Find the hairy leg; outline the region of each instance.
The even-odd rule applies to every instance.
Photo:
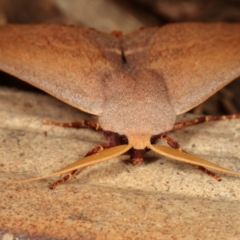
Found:
[[[72,128],[78,128],[76,129],[86,127],[93,128],[95,130],[99,130],[101,131],[102,129],[100,125],[98,124],[100,123],[96,123],[88,120],[84,120],[75,122],[59,122],[48,120],[46,120],[45,119],[44,124],[48,125],[52,125],[61,127]]]
[[[191,126],[207,122],[213,121],[217,121],[231,119],[240,119],[240,114],[232,114],[232,115],[214,116],[206,116],[197,118],[192,120],[181,122],[175,123],[173,129],[171,131],[179,130],[189,126]]]

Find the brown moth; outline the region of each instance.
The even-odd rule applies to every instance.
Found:
[[[91,29],[71,26],[53,25],[6,25],[0,27],[0,69],[21,79],[43,90],[57,98],[81,110],[98,116],[98,124],[86,121],[70,124],[60,124],[49,122],[50,124],[76,127],[87,126],[102,130],[108,139],[108,143],[97,147],[88,153],[86,157],[49,176],[71,171],[75,172],[76,169],[117,156],[129,150],[133,163],[142,162],[146,151],[151,150],[178,160],[213,169],[233,174],[240,174],[221,167],[208,161],[182,151],[178,143],[167,136],[167,132],[209,120],[217,120],[222,118],[201,118],[195,121],[175,124],[176,116],[191,109],[205,100],[228,83],[240,75],[240,24],[214,23],[181,23],[141,29],[125,35],[116,32],[111,34],[104,33]],[[172,148],[155,145],[159,139],[164,139]],[[224,118],[240,118],[235,115]],[[65,181],[70,175],[60,181]]]

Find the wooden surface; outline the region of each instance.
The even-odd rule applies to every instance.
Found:
[[[0,92],[0,117],[1,121],[0,136],[0,186],[1,190],[0,207],[0,240],[9,237],[18,237],[18,239],[71,239],[209,239],[238,239],[240,232],[239,228],[240,222],[240,194],[239,190],[240,178],[222,174],[223,182],[218,182],[201,172],[193,166],[165,158],[153,153],[148,153],[145,162],[141,165],[133,166],[128,160],[128,156],[123,156],[82,169],[77,176],[55,190],[49,190],[47,185],[55,179],[47,179],[34,182],[15,184],[10,184],[10,180],[23,179],[53,172],[83,156],[87,151],[103,141],[101,134],[87,129],[74,130],[42,125],[45,118],[60,121],[70,121],[82,119],[86,115],[50,97],[43,95],[2,88]],[[239,133],[240,123],[238,119],[229,121],[215,122],[187,128],[172,135],[181,145],[187,151],[203,157],[236,171],[240,171],[240,159],[239,150],[240,140]],[[188,119],[195,116],[188,115]]]
[[[149,153],[144,164],[140,166],[132,166],[125,156],[83,169],[76,177],[53,191],[48,189],[48,184],[54,180],[50,179],[21,184],[9,184],[10,179],[23,179],[52,172],[78,159],[90,149],[103,141],[101,135],[86,129],[76,130],[45,126],[41,123],[45,118],[60,121],[73,121],[83,117],[83,114],[54,99],[45,96],[10,90],[3,88],[0,91],[0,180],[1,195],[0,200],[0,239],[16,239],[20,240],[31,239],[166,239],[239,239],[240,218],[239,213],[240,207],[239,178],[222,174],[223,182],[217,182],[196,169],[195,167],[168,159],[153,153]],[[55,18],[60,22],[91,26],[107,32],[118,29],[127,32],[148,25],[157,25],[162,22],[155,16],[145,16],[115,5],[115,1],[101,0],[83,1],[53,0],[43,2],[43,10],[28,11],[24,5],[13,3],[14,10],[12,18],[0,13],[0,22],[34,22],[46,22]],[[240,124],[238,119],[224,122],[210,123],[188,128],[173,135],[185,150],[203,157],[240,172],[239,135]],[[164,10],[163,18],[173,19],[167,11],[176,12],[172,6]],[[55,8],[49,8],[51,2],[55,3],[62,14],[51,15]],[[205,4],[203,14],[210,16],[207,20],[215,19],[217,14],[207,11]],[[217,20],[229,20],[240,14],[232,12],[226,17],[217,18]],[[214,11],[223,17],[227,12],[225,6],[222,11],[214,7]],[[5,2],[11,4],[8,0],[1,0],[0,3]],[[50,15],[46,18],[46,8]],[[234,12],[239,10],[234,5]],[[194,118],[190,115],[186,118]]]

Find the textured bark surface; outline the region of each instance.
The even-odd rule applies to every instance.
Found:
[[[90,149],[103,141],[102,137],[97,133],[86,129],[76,130],[45,126],[41,123],[44,118],[60,121],[69,121],[78,120],[85,115],[54,99],[43,96],[8,90],[3,87],[0,91],[0,117],[1,121],[0,136],[0,187],[1,191],[0,204],[0,239],[16,239],[20,240],[39,239],[141,239],[239,239],[240,231],[239,178],[222,174],[223,181],[219,183],[192,166],[167,159],[150,152],[142,166],[132,166],[125,156],[83,169],[76,177],[52,192],[46,186],[55,180],[47,179],[36,182],[14,185],[9,184],[9,179],[23,179],[53,172],[83,156]],[[120,30],[128,32],[147,25],[156,25],[174,20],[239,21],[239,4],[235,1],[184,1],[160,1],[138,0],[150,4],[148,8],[142,9],[136,5],[130,8],[124,6],[124,2],[130,3],[130,1],[87,0],[33,0],[20,0],[16,1],[0,0],[0,23],[19,22],[54,22],[69,23],[89,26],[105,31]],[[239,120],[209,123],[185,129],[172,135],[181,145],[186,150],[237,171],[240,171],[239,152]],[[226,89],[198,108],[195,112],[212,114],[235,113],[240,105],[232,102],[239,99]],[[239,83],[232,84],[235,95],[239,96]],[[151,7],[157,15],[153,15],[148,11]],[[1,74],[0,85],[4,81]],[[9,5],[7,11],[3,4]],[[218,107],[222,102],[224,107]],[[157,1],[162,5],[156,6]]]
[[[13,236],[23,239],[90,239],[124,239],[128,238],[153,239],[238,239],[240,219],[240,199],[239,188],[240,178],[221,174],[223,181],[218,182],[198,170],[193,166],[165,158],[153,153],[148,153],[145,161],[142,165],[133,166],[128,160],[128,156],[124,156],[85,168],[73,179],[53,190],[48,190],[48,184],[55,179],[49,179],[21,184],[9,184],[10,179],[23,179],[52,172],[81,157],[90,149],[103,141],[100,134],[87,129],[75,130],[43,125],[42,120],[47,119],[62,121],[78,120],[86,115],[50,97],[2,88],[0,92],[1,101],[0,110],[1,125],[0,132],[0,154],[1,158],[0,173],[0,186],[1,190],[0,207],[0,227],[2,239]],[[239,154],[239,120],[214,122],[187,128],[172,135],[181,145],[183,149],[236,171],[240,171]],[[182,118],[195,118],[190,115]]]

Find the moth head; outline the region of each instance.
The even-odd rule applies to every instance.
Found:
[[[128,143],[130,145],[135,149],[144,149],[151,144],[150,143],[151,136],[147,134],[138,134],[134,135],[130,134],[131,135],[127,135]]]

